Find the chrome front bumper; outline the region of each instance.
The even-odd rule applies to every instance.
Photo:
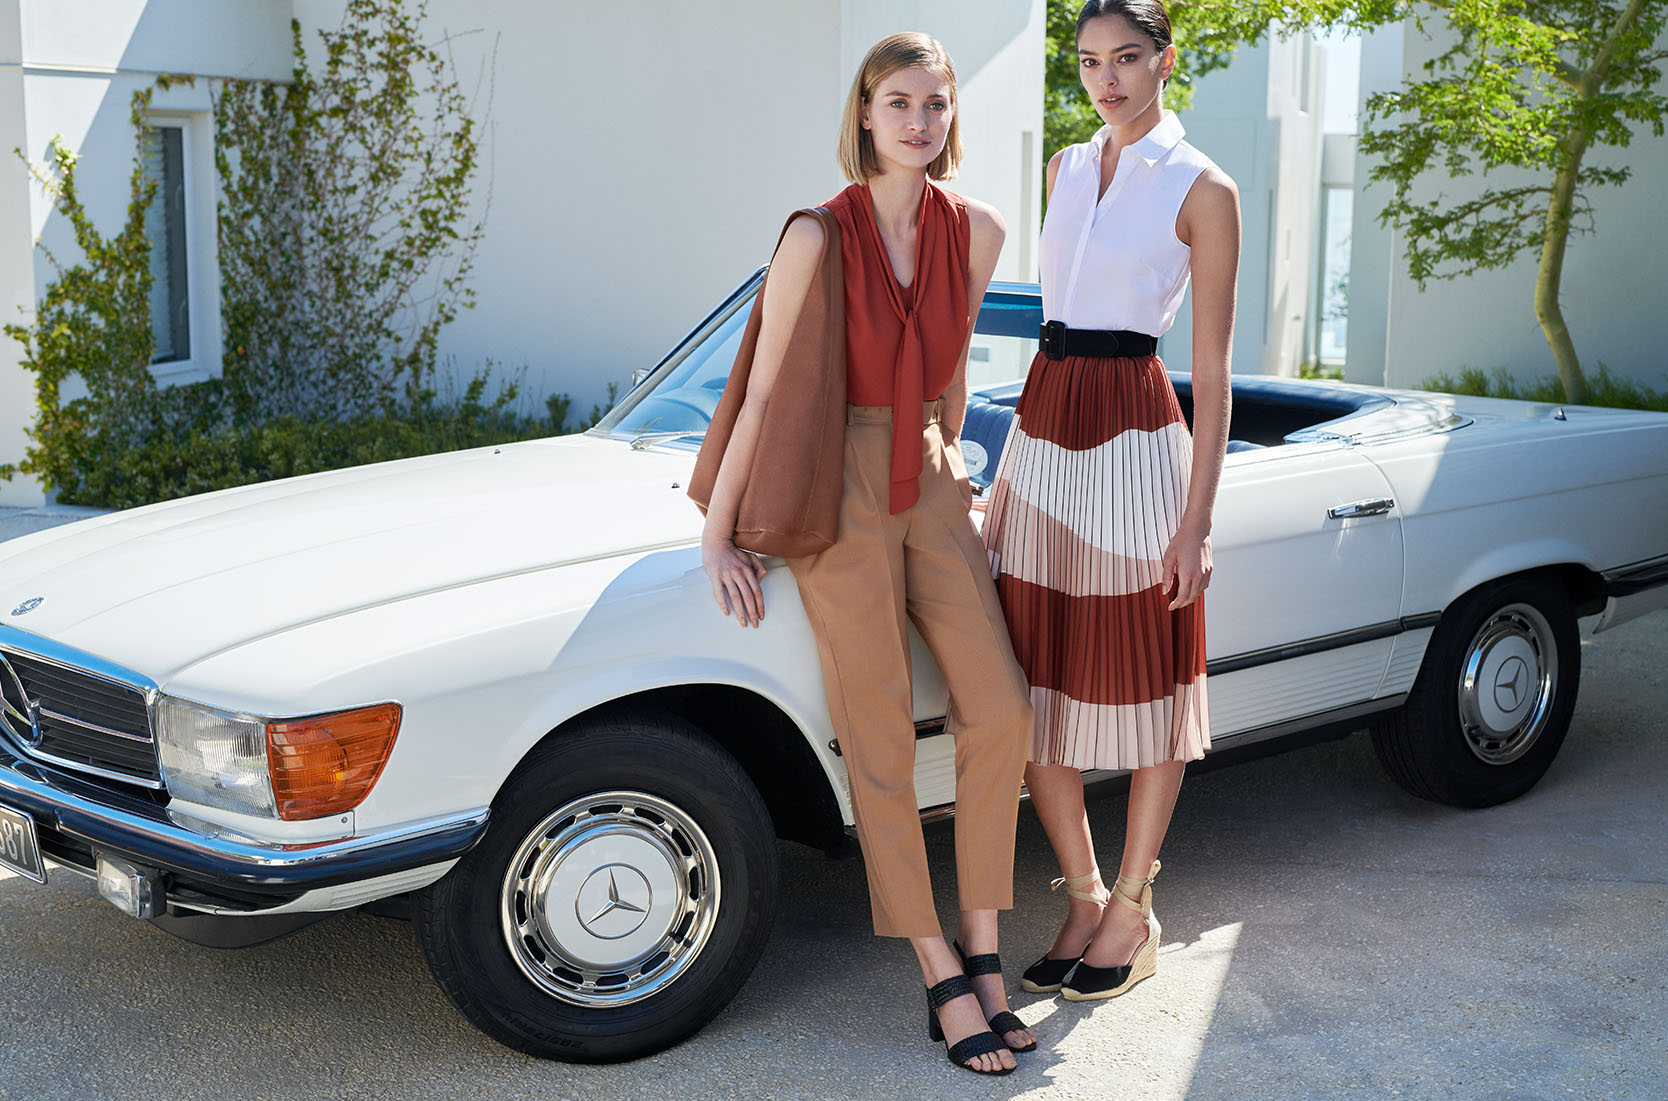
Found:
[[[120,856],[163,873],[170,897],[250,911],[281,905],[311,891],[393,874],[457,859],[469,851],[484,834],[489,813],[486,807],[413,822],[345,839],[306,845],[263,843],[202,833],[174,822],[165,808],[140,796],[117,792],[34,762],[0,737],[0,802],[34,818],[44,857],[56,864],[90,872],[98,852]]]

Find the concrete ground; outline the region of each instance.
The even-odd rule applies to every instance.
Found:
[[[389,1098],[1084,1098],[1668,1097],[1668,986],[1661,977],[1668,929],[1668,615],[1654,615],[1586,642],[1580,703],[1564,749],[1541,785],[1514,803],[1482,811],[1455,811],[1406,796],[1383,776],[1363,735],[1192,776],[1185,787],[1154,894],[1165,937],[1158,976],[1122,998],[1090,1008],[1018,992],[1017,972],[1048,944],[1064,904],[1046,889],[1055,867],[1033,814],[1021,812],[1016,911],[1002,925],[1015,1008],[1043,1040],[1012,1077],[984,1081],[952,1068],[924,1037],[918,974],[906,945],[870,936],[862,865],[785,844],[779,921],[760,966],[734,1003],[697,1037],[662,1055],[623,1066],[585,1067],[539,1062],[499,1047],[465,1024],[431,982],[407,924],[350,913],[263,947],[227,953],[193,946],[116,913],[83,881],[60,873],[49,886],[0,878],[0,1097]],[[1123,799],[1116,791],[1092,804],[1091,819],[1107,855],[1118,845]],[[951,832],[928,832],[946,918],[953,912]]]

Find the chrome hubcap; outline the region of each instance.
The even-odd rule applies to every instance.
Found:
[[[641,792],[613,791],[585,796],[554,811],[525,838],[508,867],[501,894],[501,921],[510,953],[525,975],[548,993],[568,1003],[591,1007],[621,1006],[646,998],[678,979],[691,966],[710,937],[721,897],[717,861],[706,835],[687,815],[665,800]]]
[[[1527,604],[1512,604],[1499,609],[1482,624],[1467,649],[1458,688],[1460,720],[1468,748],[1478,758],[1489,765],[1504,765],[1515,761],[1530,749],[1546,725],[1558,671],[1556,651],[1550,626],[1540,611]]]

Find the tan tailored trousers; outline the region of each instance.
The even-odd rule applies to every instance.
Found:
[[[955,739],[957,883],[963,910],[1011,908],[1017,806],[1033,719],[1028,684],[1015,659],[989,568],[987,553],[968,515],[970,495],[960,457],[945,448],[934,402],[927,405],[920,499],[897,516],[888,513],[891,407],[848,407],[843,492],[837,541],[825,551],[789,562],[818,642],[831,717],[848,775],[859,841],[864,853],[876,935],[919,938],[942,935],[934,902],[914,785],[915,738],[908,626],[912,620],[942,669],[951,697],[949,725]]]

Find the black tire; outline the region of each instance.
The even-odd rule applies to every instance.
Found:
[[[1576,619],[1568,596],[1556,582],[1532,576],[1494,581],[1469,593],[1443,613],[1405,706],[1373,723],[1370,731],[1377,755],[1392,778],[1411,794],[1437,802],[1462,807],[1485,807],[1508,801],[1528,791],[1547,771],[1565,738],[1575,705],[1580,673],[1580,651]]]
[[[493,1039],[530,1055],[572,1062],[615,1062],[653,1054],[696,1033],[732,999],[759,959],[773,921],[779,872],[772,822],[753,783],[734,758],[694,726],[667,713],[635,712],[586,722],[545,742],[516,770],[493,803],[487,836],[444,877],[416,897],[413,917],[418,940],[437,983],[462,1014]]]

